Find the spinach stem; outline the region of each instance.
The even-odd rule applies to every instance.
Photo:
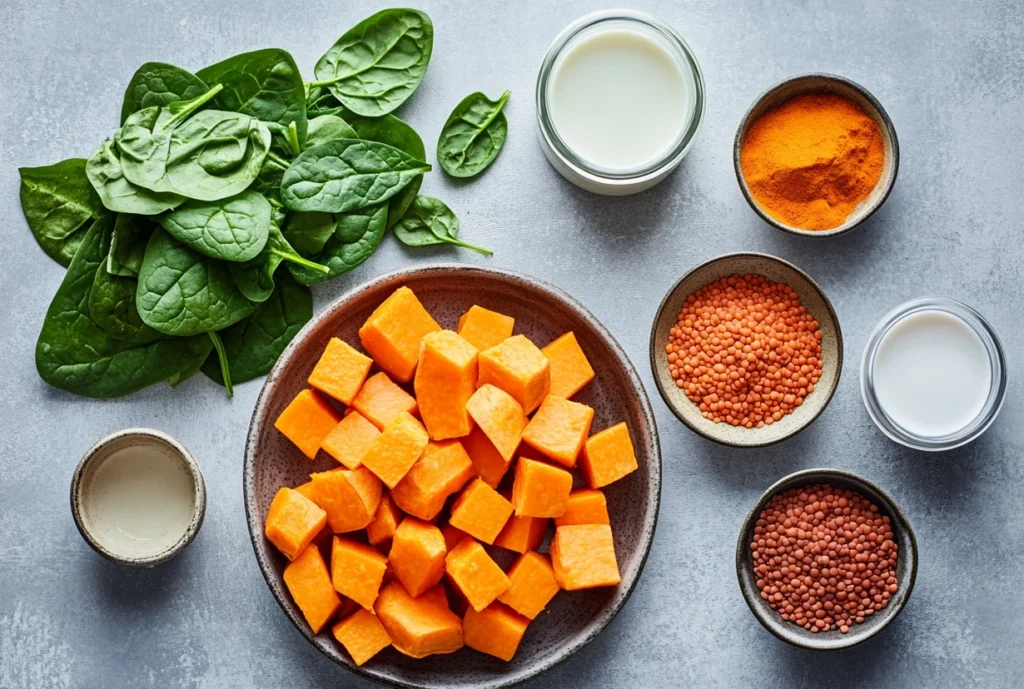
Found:
[[[187,117],[218,94],[223,89],[223,85],[218,83],[212,87],[204,94],[189,102],[187,106],[172,117],[165,127],[166,130],[170,128]]]
[[[233,389],[227,355],[223,342],[217,333],[208,331],[208,335],[213,343],[218,359],[221,371],[226,392],[229,398],[233,396]]]
[[[444,242],[475,251],[486,256],[492,256],[493,252],[487,249],[480,247],[455,239],[448,237],[440,237]]]
[[[326,266],[308,260],[296,254],[271,248],[270,252],[284,260],[289,261],[298,265],[326,274],[330,274],[330,269]]]
[[[268,151],[267,154],[266,159],[270,162],[284,170],[288,169],[290,167],[290,163],[276,153],[272,151]]]
[[[287,140],[294,156],[298,156],[301,152],[301,150],[298,137],[296,121],[291,121],[288,126],[287,131]]]

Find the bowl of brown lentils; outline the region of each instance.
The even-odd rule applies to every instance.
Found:
[[[876,485],[851,473],[829,469],[812,469],[793,473],[768,488],[751,509],[740,532],[736,554],[737,575],[744,598],[756,618],[771,634],[795,646],[816,650],[838,650],[859,644],[883,630],[905,607],[913,590],[917,567],[917,543],[909,521],[890,497]]]

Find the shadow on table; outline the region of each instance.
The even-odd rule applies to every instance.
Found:
[[[198,554],[192,546],[170,561],[152,568],[135,568],[114,563],[99,557],[92,558],[92,572],[98,597],[107,609],[121,611],[146,611],[149,615],[165,606],[171,606],[176,596],[187,593],[198,576],[199,561]]]

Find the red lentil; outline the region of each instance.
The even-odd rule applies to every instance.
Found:
[[[898,547],[894,540],[889,517],[879,514],[877,507],[861,494],[824,485],[808,485],[775,495],[759,516],[750,545],[756,582],[761,597],[785,619],[813,632],[836,629],[845,634],[854,623],[863,623],[866,618],[883,609],[898,589],[896,574]]]

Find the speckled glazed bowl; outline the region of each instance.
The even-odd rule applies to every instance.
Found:
[[[253,415],[246,448],[243,483],[248,526],[258,563],[276,600],[299,631],[321,651],[340,665],[387,685],[405,687],[508,687],[550,668],[593,640],[622,608],[639,577],[652,541],[659,504],[661,469],[660,452],[653,413],[635,369],[610,335],[585,308],[565,293],[540,280],[503,271],[453,265],[399,271],[376,279],[345,295],[317,314],[289,345],[266,380]],[[358,669],[327,629],[315,637],[281,582],[286,560],[263,536],[263,524],[270,502],[280,486],[296,486],[308,480],[309,473],[336,467],[337,463],[323,455],[312,463],[272,426],[275,418],[301,389],[331,336],[337,336],[358,347],[357,330],[377,305],[402,284],[412,289],[442,327],[456,328],[458,317],[474,303],[515,317],[515,333],[525,334],[541,347],[568,330],[573,331],[596,372],[596,378],[574,398],[595,408],[594,431],[626,421],[635,446],[639,470],[605,489],[622,580],[619,587],[560,593],[529,627],[514,659],[509,664],[469,649],[416,661],[388,648]]]
[[[651,331],[650,358],[652,373],[662,398],[676,416],[691,429],[708,439],[725,445],[737,447],[761,447],[779,442],[800,432],[819,416],[831,400],[839,381],[843,359],[843,343],[838,319],[830,302],[819,286],[805,273],[792,264],[771,255],[754,253],[736,253],[718,257],[696,267],[681,278],[668,292],[660,305]],[[773,281],[787,284],[798,294],[801,303],[819,323],[822,334],[822,375],[814,390],[795,411],[769,426],[750,429],[714,422],[703,417],[698,407],[676,385],[669,372],[666,348],[670,332],[687,297],[701,288],[731,274],[761,274]]]
[[[766,490],[750,510],[739,535],[736,552],[737,575],[743,596],[754,615],[765,628],[779,639],[798,647],[814,650],[835,650],[852,647],[865,641],[879,632],[895,619],[907,604],[915,584],[918,557],[916,538],[907,518],[891,498],[876,485],[852,473],[830,469],[810,469],[791,474],[781,479]],[[895,542],[899,548],[896,569],[898,589],[884,608],[868,618],[861,624],[854,624],[845,635],[837,630],[813,633],[795,624],[786,621],[761,598],[756,582],[750,545],[759,515],[774,495],[792,488],[823,483],[839,488],[858,492],[877,505],[881,514],[889,516]]]

